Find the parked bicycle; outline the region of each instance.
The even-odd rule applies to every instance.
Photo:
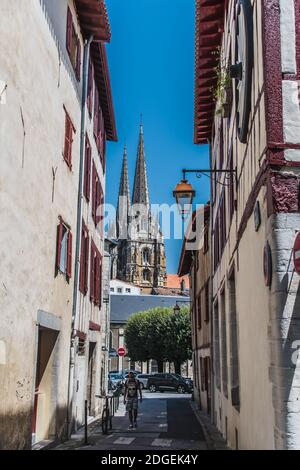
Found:
[[[107,436],[108,432],[108,431],[112,430],[112,419],[116,411],[118,410],[119,406],[119,401],[120,391],[118,390],[112,395],[108,395],[104,396],[96,395],[97,398],[101,398],[105,400],[105,401],[102,413],[101,420],[102,433]]]

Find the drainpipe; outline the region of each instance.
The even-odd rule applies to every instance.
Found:
[[[82,225],[82,211],[84,171],[85,140],[86,126],[86,106],[88,86],[88,75],[90,51],[90,47],[93,40],[93,36],[91,36],[88,41],[85,41],[84,48],[83,71],[82,97],[81,110],[81,123],[80,146],[80,155],[79,178],[78,192],[77,211],[76,241],[75,262],[73,297],[72,319],[71,328],[70,358],[69,371],[68,396],[67,413],[68,436],[70,435],[72,424],[72,404],[74,384],[74,373],[76,353],[74,332],[77,308],[77,304],[79,288],[80,256],[80,248]]]

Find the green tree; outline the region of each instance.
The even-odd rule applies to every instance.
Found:
[[[125,340],[128,356],[134,361],[140,361],[144,362],[150,359],[149,352],[147,348],[147,312],[142,312],[136,314],[129,318],[125,331]]]
[[[143,362],[152,359],[157,360],[158,372],[163,372],[163,362],[167,360],[174,363],[176,373],[180,373],[181,366],[183,362],[192,357],[191,342],[191,324],[189,312],[188,308],[184,308],[178,313],[174,313],[173,309],[167,308],[156,308],[151,310],[134,314],[128,321],[125,331],[125,341],[129,357],[133,360]]]
[[[168,317],[167,331],[165,335],[165,346],[167,353],[166,358],[169,362],[173,362],[175,367],[175,372],[179,374],[181,373],[181,365],[187,360],[192,358],[192,341],[191,322],[189,308],[181,308],[180,312],[176,313],[173,310]]]

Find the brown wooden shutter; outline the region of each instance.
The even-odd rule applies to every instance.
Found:
[[[56,260],[56,267],[59,271],[60,267],[61,249],[61,245],[63,234],[63,226],[62,221],[61,221],[57,228],[57,241]]]
[[[67,251],[67,270],[66,274],[69,279],[72,277],[72,234],[69,230],[68,236]]]
[[[95,270],[94,272],[95,265],[95,261],[94,259],[95,255],[94,244],[92,240],[91,243],[91,251],[90,270],[90,298],[93,302],[95,299],[95,288],[94,290],[95,284]]]
[[[72,16],[70,8],[68,6],[67,17],[67,23],[66,42],[66,47],[69,54],[71,54],[72,44]]]
[[[94,136],[97,142],[98,132],[98,128],[99,110],[99,93],[97,87],[95,87],[95,91],[94,106]]]
[[[79,285],[79,289],[81,293],[84,293],[84,284],[85,278],[84,280],[85,270],[85,231],[86,230],[82,229],[81,243],[80,258],[80,274]]]
[[[96,201],[96,186],[97,182],[96,177],[96,169],[94,163],[93,161],[92,178],[92,217],[95,223],[96,217],[96,210],[95,208],[96,204],[95,199]]]
[[[90,180],[91,174],[90,176],[91,170],[91,147],[87,135],[86,138],[85,159],[84,185],[84,194],[88,202],[90,199]]]
[[[81,78],[81,46],[79,38],[77,38],[77,49],[76,66],[76,77],[79,82]]]
[[[69,167],[71,168],[72,164],[72,153],[73,133],[73,126],[70,118],[68,114],[66,112],[65,131],[65,143],[64,154],[64,158]]]
[[[102,257],[103,256],[99,255],[99,287],[99,307],[101,307],[102,303]]]
[[[97,249],[96,264],[96,280],[95,278],[96,286],[96,291],[95,300],[97,305],[100,305],[100,254],[98,250]]]
[[[85,268],[84,287],[84,293],[87,294],[88,290],[88,276],[89,258],[89,236],[87,235],[85,242]]]
[[[100,201],[100,189],[101,187],[99,179],[97,177],[96,190],[96,224],[97,228],[100,220],[99,213],[100,207],[99,209]]]
[[[89,68],[88,87],[88,109],[90,116],[92,116],[93,96],[94,77],[94,72],[93,65],[91,60],[90,58],[89,64]]]

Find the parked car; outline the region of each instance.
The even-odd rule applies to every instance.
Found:
[[[180,393],[191,393],[192,391],[190,384],[185,381],[181,376],[176,376],[175,374],[165,373],[157,373],[148,378],[148,387],[150,392],[162,391],[167,390],[174,390]]]
[[[109,379],[113,386],[115,386],[122,385],[124,382],[124,376],[122,374],[116,373],[109,373]]]
[[[152,377],[152,374],[137,374],[136,379],[141,383],[142,389],[147,389],[148,387],[148,381],[149,377]]]
[[[175,373],[176,374],[172,374],[174,375],[180,379],[184,380],[190,387],[192,390],[193,388],[193,380],[191,378],[187,378]]]

